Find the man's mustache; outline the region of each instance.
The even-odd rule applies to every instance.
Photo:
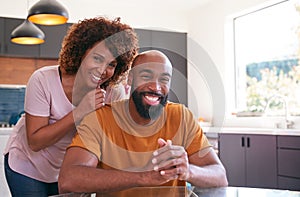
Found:
[[[145,92],[141,92],[139,93],[145,96],[146,95],[151,95],[160,97],[164,97],[164,95],[156,92],[148,91],[143,91]]]

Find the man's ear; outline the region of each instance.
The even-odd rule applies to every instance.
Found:
[[[133,81],[133,75],[132,71],[129,71],[127,82],[127,84],[131,86]]]

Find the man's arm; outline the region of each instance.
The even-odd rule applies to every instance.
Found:
[[[68,148],[60,171],[58,183],[59,183],[59,189],[60,193],[73,192],[111,192],[139,186],[152,186],[159,185],[165,183],[169,180],[174,179],[175,175],[162,176],[159,172],[152,170],[147,171],[143,172],[132,172],[117,170],[109,170],[101,169],[97,168],[98,158],[94,154],[83,148],[77,147]]]
[[[190,176],[188,177],[187,181],[196,186],[201,187],[220,187],[227,186],[228,182],[226,176],[226,172],[224,167],[219,159],[217,155],[212,148],[208,148],[208,150],[198,151],[200,152],[195,153],[189,157],[189,161],[190,163],[189,168],[189,172]],[[203,155],[203,151],[209,151],[207,153],[205,152]]]

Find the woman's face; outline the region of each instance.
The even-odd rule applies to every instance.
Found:
[[[82,61],[78,72],[76,77],[79,83],[86,86],[86,88],[91,89],[93,89],[102,84],[106,81],[113,76],[115,69],[117,65],[117,62],[115,58],[106,46],[104,42],[99,42],[92,48],[88,50],[84,56]]]

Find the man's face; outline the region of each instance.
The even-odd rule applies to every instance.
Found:
[[[133,76],[132,87],[131,91],[133,100],[137,110],[140,116],[146,119],[156,119],[161,113],[163,108],[167,103],[169,88],[170,90],[172,71],[172,65],[168,64],[153,62],[148,62],[146,63],[140,64],[136,66],[132,69]]]

